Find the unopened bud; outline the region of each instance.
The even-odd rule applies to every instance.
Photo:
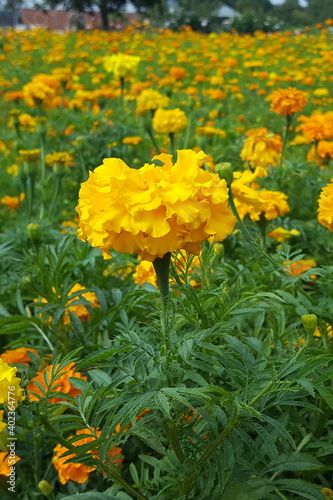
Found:
[[[49,482],[45,480],[41,480],[37,485],[42,494],[49,498],[53,498],[53,491],[51,486]]]
[[[307,342],[311,341],[313,337],[315,330],[317,326],[318,320],[317,316],[314,314],[306,314],[301,317],[304,329],[306,330],[308,337]]]
[[[42,233],[40,224],[34,223],[29,223],[27,227],[27,233],[29,237],[33,240],[37,240],[40,239]]]
[[[220,163],[215,166],[215,172],[219,175],[220,179],[225,179],[227,183],[228,187],[230,187],[233,180],[233,171],[231,165],[231,163]]]

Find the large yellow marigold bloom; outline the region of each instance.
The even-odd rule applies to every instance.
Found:
[[[150,111],[154,111],[159,108],[164,108],[169,105],[170,98],[157,91],[152,89],[146,89],[141,92],[137,98],[137,104],[136,115],[144,115]]]
[[[80,219],[79,238],[108,253],[111,248],[123,253],[138,253],[145,260],[153,260],[175,250],[184,249],[196,254],[200,252],[200,243],[212,236],[215,241],[221,241],[232,232],[236,220],[228,207],[228,188],[225,180],[219,179],[218,175],[205,171],[199,167],[199,163],[205,156],[203,152],[196,153],[191,150],[180,150],[176,164],[172,164],[172,156],[167,154],[158,155],[153,158],[163,163],[162,167],[147,163],[139,170],[129,168],[122,160],[114,158],[105,159],[102,165],[90,173],[89,179],[81,185],[77,209]]]
[[[243,161],[248,161],[253,169],[259,166],[267,167],[272,166],[276,166],[279,162],[280,156],[282,149],[282,139],[280,135],[270,133],[264,129],[257,129],[258,133],[252,133],[245,139],[242,151],[241,150],[240,156]]]
[[[132,76],[136,73],[138,65],[140,61],[140,57],[119,53],[114,55],[104,57],[104,67],[105,71],[109,73],[113,73],[116,78],[123,78]]]
[[[287,89],[276,89],[268,96],[267,100],[271,102],[270,110],[274,112],[283,116],[290,116],[297,112],[301,112],[308,101],[307,93],[297,89],[293,87],[291,87]]]
[[[186,127],[188,122],[187,118],[185,114],[181,109],[177,108],[169,110],[165,110],[160,108],[156,110],[154,115],[152,124],[155,131],[159,133],[176,133],[182,130]]]
[[[55,89],[41,81],[31,81],[31,82],[23,86],[23,95],[25,102],[29,107],[33,108],[41,106],[45,109],[49,109],[53,107],[53,101],[56,95]]]
[[[320,197],[318,201],[319,206],[318,211],[318,219],[321,224],[333,232],[333,181],[331,183],[324,187],[321,192]]]
[[[17,371],[17,367],[11,367],[0,358],[0,404],[4,404],[10,407],[14,405],[16,407],[18,402],[21,402],[24,398],[22,395],[22,390],[20,386],[21,379],[16,376]]]
[[[52,377],[53,365],[49,365],[43,370],[37,373],[36,377],[27,385],[28,396],[30,401],[38,401],[43,395],[40,385],[44,387],[46,393],[47,389],[52,392],[63,392],[64,394],[68,394],[73,397],[80,395],[82,391],[74,387],[69,380],[71,378],[77,378],[87,380],[87,378],[80,373],[75,371],[75,363],[72,362],[60,371],[60,376],[51,383]],[[50,403],[56,403],[64,400],[62,397],[54,397],[49,400]],[[56,368],[57,375],[59,375],[58,370],[58,364]],[[46,376],[48,384],[44,381]],[[38,386],[35,382],[39,382]]]
[[[86,482],[90,473],[96,469],[96,467],[90,467],[84,464],[75,462],[69,462],[69,459],[76,457],[75,453],[63,457],[62,455],[69,449],[59,444],[54,449],[55,455],[52,460],[54,466],[58,473],[61,484],[65,484],[70,480],[80,483]],[[89,429],[83,429],[76,432],[76,436],[83,435],[82,439],[73,442],[73,446],[81,446],[92,442],[101,435],[101,431],[92,429],[95,435],[93,435]],[[113,460],[111,459],[121,454],[122,450],[120,447],[114,447],[109,450],[108,454],[111,460],[120,467],[122,464],[123,459],[119,457]],[[97,453],[92,450],[88,453]],[[99,458],[96,454],[95,458]]]

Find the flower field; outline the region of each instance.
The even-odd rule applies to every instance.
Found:
[[[333,34],[331,19],[322,27],[273,34],[197,33],[188,28],[175,32],[134,25],[121,32],[84,31],[62,35],[37,29],[23,32],[3,31],[0,38],[1,172],[0,211],[0,498],[32,500],[254,500],[333,499],[333,381]]]

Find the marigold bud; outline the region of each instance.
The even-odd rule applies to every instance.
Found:
[[[233,180],[233,171],[231,165],[231,163],[220,163],[215,166],[215,172],[219,175],[220,179],[225,179],[227,183],[228,187],[230,187]]]
[[[40,239],[41,235],[41,228],[39,224],[35,223],[29,223],[27,227],[27,233],[29,237],[33,240],[37,240]]]
[[[304,329],[306,330],[308,338],[308,343],[312,340],[315,330],[317,326],[318,320],[317,316],[314,314],[306,314],[301,317]]]
[[[42,494],[44,494],[46,497],[51,498],[53,497],[53,491],[51,486],[49,482],[45,480],[41,480],[37,485]]]

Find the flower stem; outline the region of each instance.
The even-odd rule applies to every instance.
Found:
[[[169,293],[169,269],[171,257],[171,252],[167,252],[162,258],[158,257],[157,256],[153,262],[153,264],[159,285],[161,297],[164,302],[167,298]]]
[[[146,130],[156,150],[157,154],[160,154],[160,149],[155,137],[154,136],[152,129],[150,126],[146,126]]]
[[[62,176],[57,175],[57,182],[54,196],[50,210],[49,216],[51,217],[53,214],[53,213],[58,196],[60,191],[62,179]]]
[[[280,168],[282,168],[284,159],[285,157],[285,150],[289,133],[291,124],[292,118],[293,115],[287,115],[286,118],[286,126],[285,133],[283,138],[283,142],[281,154],[280,159]]]

